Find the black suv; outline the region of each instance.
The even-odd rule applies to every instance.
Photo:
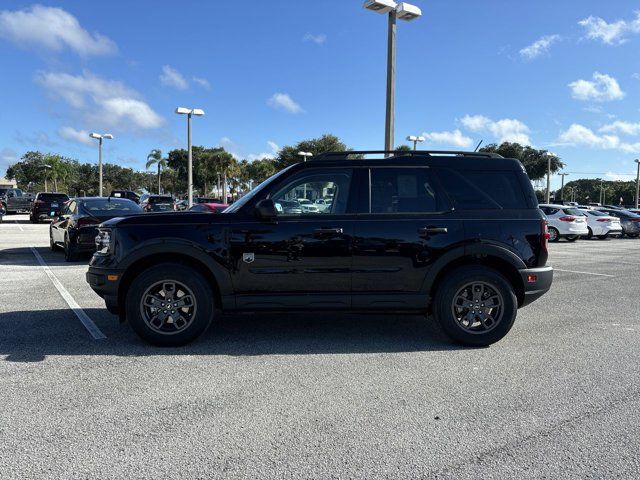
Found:
[[[37,223],[45,218],[50,220],[60,215],[63,205],[70,199],[66,193],[50,192],[39,192],[36,196],[31,208],[30,215],[30,221],[33,223]]]
[[[191,212],[146,214],[103,222],[86,279],[92,288],[105,299],[108,310],[129,321],[139,335],[153,344],[171,346],[188,343],[205,331],[220,311],[334,311],[431,313],[449,337],[466,345],[487,345],[500,340],[512,327],[518,309],[549,291],[554,271],[547,265],[547,227],[530,182],[521,163],[495,154],[423,151],[398,154],[377,151],[324,153],[307,162],[290,166],[271,177],[218,215]],[[286,209],[283,204],[314,202],[324,198],[326,209]],[[364,157],[373,154],[392,156],[376,159]]]

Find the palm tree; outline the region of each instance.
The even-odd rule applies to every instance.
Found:
[[[161,192],[161,169],[166,168],[167,166],[167,160],[162,157],[161,150],[157,149],[153,149],[147,157],[146,169],[148,169],[155,164],[158,170],[158,194],[162,193]]]

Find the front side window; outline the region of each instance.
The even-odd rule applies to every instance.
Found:
[[[418,213],[429,213],[440,212],[447,209],[447,203],[437,186],[431,170],[427,168],[371,168],[370,173],[370,214]]]
[[[305,172],[295,177],[288,183],[270,196],[274,203],[279,216],[307,216],[338,215],[346,213],[351,177],[352,177],[350,169],[316,172]],[[325,203],[316,203],[322,199]]]

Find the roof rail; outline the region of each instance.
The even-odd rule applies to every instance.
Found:
[[[323,152],[309,159],[309,161],[332,159],[354,155],[379,154],[384,154],[390,157],[417,156],[430,156],[447,155],[469,157],[504,158],[497,153],[485,152],[454,151],[442,150],[412,150],[408,151],[386,150],[361,150],[359,151],[345,151]]]

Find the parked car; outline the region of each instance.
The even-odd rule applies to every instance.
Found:
[[[63,205],[70,199],[66,193],[54,192],[38,192],[32,204],[30,215],[30,221],[33,223],[37,223],[44,219],[50,220],[60,215]]]
[[[302,213],[320,213],[320,208],[315,204],[309,200],[304,198],[302,199],[297,199],[297,201],[300,206]]]
[[[201,203],[197,204],[194,204],[188,211],[197,212],[220,213],[226,209],[230,205],[219,203]]]
[[[279,213],[296,215],[302,213],[302,209],[300,203],[296,200],[291,200],[279,199],[275,204],[275,208]]]
[[[609,215],[602,211],[590,209],[580,209],[587,221],[588,231],[586,238],[591,238],[595,236],[601,240],[606,238],[611,235],[621,235],[623,230],[619,218]]]
[[[142,207],[145,212],[172,211],[176,209],[175,201],[172,196],[166,195],[149,195],[142,203]]]
[[[180,211],[184,211],[188,209],[188,200],[177,200],[175,203],[175,210]]]
[[[548,222],[549,240],[553,242],[558,242],[562,237],[571,242],[575,241],[581,236],[585,236],[589,234],[586,218],[579,209],[562,205],[550,204],[542,204],[538,206],[546,216]]]
[[[598,210],[602,211],[609,215],[619,218],[623,230],[622,234],[632,238],[640,237],[640,216],[626,210],[613,209],[605,207],[598,207]]]
[[[5,209],[4,204],[0,203],[0,223],[2,223],[4,215],[6,214],[6,210]]]
[[[140,196],[136,193],[132,191],[128,190],[112,190],[109,196],[111,197],[128,199],[138,204],[140,203]]]
[[[197,197],[194,199],[194,203],[216,203],[221,204],[224,202],[221,202],[220,198],[208,197]]]
[[[123,217],[142,213],[142,208],[131,200],[112,197],[83,197],[73,199],[64,204],[61,212],[51,223],[49,234],[50,238],[50,247],[52,251],[61,246],[64,250],[66,261],[75,261],[81,253],[94,252],[96,247],[95,239],[98,232],[96,227],[102,222],[117,217]]]
[[[319,210],[319,211],[323,212],[331,208],[331,199],[317,198],[314,203],[316,204]]]
[[[31,205],[34,199],[34,195],[17,188],[0,188],[0,204],[3,204],[7,215],[20,212],[31,211]]]
[[[114,219],[101,224],[86,279],[92,289],[102,296],[109,311],[121,315],[143,339],[156,345],[175,346],[190,342],[203,333],[220,311],[386,311],[431,314],[450,338],[466,345],[488,345],[501,339],[512,327],[519,307],[529,304],[550,289],[554,270],[547,264],[547,228],[530,182],[521,163],[489,152],[412,152],[399,156],[387,151],[388,158],[367,159],[363,156],[382,152],[339,152],[317,155],[315,159],[283,169],[230,206],[223,215],[170,213]],[[333,196],[331,209],[319,214],[287,211],[281,206],[302,187],[308,189],[315,198],[330,190]]]

